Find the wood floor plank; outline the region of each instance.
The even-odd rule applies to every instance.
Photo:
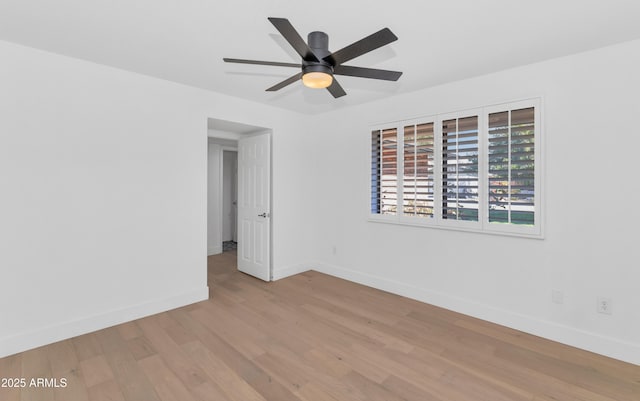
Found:
[[[89,400],[92,401],[125,401],[124,395],[122,393],[118,384],[115,380],[110,380],[93,386],[88,388]]]
[[[271,319],[261,314],[254,308],[250,308],[243,304],[239,304],[229,310],[237,317],[245,323],[250,326],[256,327],[261,333],[266,335],[252,340],[258,342],[265,338],[272,339],[277,338],[281,343],[285,344],[288,348],[297,353],[303,353],[312,349],[313,345],[303,337],[287,329],[287,324],[281,321]]]
[[[114,375],[104,355],[99,355],[92,358],[81,361],[80,366],[86,387],[91,387],[107,381],[111,381],[114,379]]]
[[[374,382],[359,374],[359,372],[351,371],[346,378],[349,383],[360,391],[364,396],[363,400],[370,401],[405,401],[401,396],[393,393],[383,386],[378,383]]]
[[[321,348],[316,348],[310,350],[303,354],[304,359],[311,365],[331,376],[336,377],[343,377],[353,371],[353,367],[336,357],[326,350]]]
[[[21,397],[21,390],[19,386],[14,384],[14,379],[18,379],[25,378],[22,373],[22,354],[18,354],[2,358],[0,358],[0,379],[6,379],[11,382],[6,383],[7,387],[0,387],[0,399],[7,401],[19,401]]]
[[[157,321],[152,318],[146,318],[139,321],[139,325],[146,339],[158,350],[159,355],[169,363],[169,368],[187,387],[191,387],[199,385],[206,381],[206,373],[200,368],[189,358],[185,355],[183,349],[177,344],[173,340],[160,325],[162,321]],[[155,361],[151,356],[141,360],[141,362],[148,359]]]
[[[356,318],[352,316],[346,316],[338,312],[324,309],[309,305],[303,305],[303,308],[320,317],[329,320],[382,345],[388,348],[397,350],[403,352],[410,352],[414,347],[397,336],[391,335],[378,330],[366,321],[361,322]]]
[[[207,348],[198,341],[183,345],[184,349],[199,366],[205,371],[211,373],[210,378],[231,399],[235,401],[267,401],[264,397],[248,384],[245,380]]]
[[[395,375],[390,375],[382,384],[385,389],[407,401],[447,401],[446,399],[438,398],[429,391],[423,388],[420,388],[406,381]]]
[[[587,400],[612,401],[612,399],[603,395],[594,393],[582,388],[558,379],[546,372],[539,372],[521,364],[511,362],[498,357],[493,353],[484,355],[478,353],[471,355],[457,349],[448,349],[442,356],[453,363],[457,363],[483,372],[491,377],[498,377],[509,383],[532,393],[542,393],[539,395],[549,395],[553,400],[553,395],[563,400]],[[503,346],[510,347],[510,343]],[[417,353],[421,352],[418,348]]]
[[[233,370],[238,373],[241,377],[268,400],[289,401],[300,401],[297,397],[281,383],[272,379],[272,377],[250,360],[214,333],[209,330],[199,321],[187,313],[179,313],[172,312],[173,317],[196,336],[201,343],[210,350],[214,350],[217,357]]]
[[[263,333],[256,328],[246,324],[231,313],[226,309],[214,303],[209,303],[208,305],[190,314],[199,320],[210,330],[218,335],[250,359],[265,352],[256,345],[256,342],[264,338]],[[211,319],[212,315],[217,318]]]
[[[291,280],[291,284],[296,286],[301,290],[308,294],[315,294],[317,298],[338,308],[350,311],[353,314],[370,320],[392,325],[409,310],[392,304],[395,296],[385,292],[384,302],[379,302],[377,308],[372,310],[369,297],[363,297],[362,294],[370,294],[372,289],[342,280],[336,282],[334,278],[314,272],[308,272],[295,278],[296,281]],[[301,281],[302,276],[307,279]]]
[[[291,391],[295,393],[312,379],[296,366],[286,362],[279,358],[269,353],[265,353],[256,358],[255,357],[255,362],[272,376],[276,377],[278,381],[282,383]]]
[[[71,340],[66,340],[49,345],[46,349],[51,369],[52,379],[56,380],[55,386],[59,384],[61,387],[54,388],[55,399],[58,401],[88,401],[88,394],[79,361],[78,361],[73,344]],[[58,381],[62,382],[64,378],[65,383],[58,383]]]
[[[352,396],[348,396],[341,398],[336,398],[312,382],[306,384],[296,391],[303,401],[360,401],[358,397]]]
[[[165,331],[177,345],[181,345],[196,340],[196,338],[194,334],[190,332],[185,328],[181,325],[176,323],[170,326],[164,328]]]
[[[156,354],[141,360],[137,362],[153,385],[156,392],[162,401],[197,401],[195,397],[188,390],[183,383],[167,365],[160,355]]]
[[[123,339],[128,340],[136,338],[142,336],[142,332],[135,321],[130,322],[118,325],[117,328],[120,334]]]
[[[143,336],[139,336],[126,341],[127,346],[132,355],[134,359],[139,360],[156,354],[157,352],[154,347],[148,339]]]
[[[47,353],[47,347],[41,347],[21,353],[22,359],[22,375],[28,383],[26,387],[21,390],[21,401],[55,401],[55,390],[49,388],[45,388],[30,385],[31,380],[52,378],[52,374]]]
[[[191,391],[200,401],[232,401],[218,386],[211,382],[208,381],[192,388],[191,387]]]
[[[630,382],[640,383],[640,370],[635,365],[574,348],[570,346],[558,346],[558,343],[510,328],[473,318],[467,317],[457,321],[455,325],[469,329],[485,335],[485,338],[497,339],[521,348],[551,357],[560,359],[573,361],[577,366],[587,366],[596,371]]]
[[[161,401],[157,395],[153,385],[144,373],[128,348],[126,342],[120,335],[117,329],[112,327],[96,332],[96,336],[101,345],[108,363],[114,375],[116,381],[126,401],[144,400],[149,401]]]
[[[496,356],[502,359],[514,362],[519,365],[528,367],[533,370],[547,374],[558,378],[564,382],[591,391],[594,397],[606,397],[611,400],[626,399],[632,399],[632,397],[640,397],[640,390],[638,386],[624,380],[619,380],[612,376],[602,374],[594,370],[588,366],[583,366],[564,360],[549,356],[523,348],[510,347],[500,349],[496,352]]]
[[[74,346],[78,360],[81,361],[102,354],[102,349],[94,333],[89,333],[87,334],[72,338],[71,340]]]
[[[618,361],[430,305],[312,271],[268,283],[237,271],[235,252],[208,257],[208,283],[212,299],[0,359],[0,374],[29,378],[68,378],[70,387],[64,389],[46,388],[0,389],[0,400],[140,401],[454,401],[640,401],[640,366]]]
[[[323,371],[318,365],[312,365],[306,360],[285,347],[277,343],[270,344],[264,344],[269,351],[255,360],[259,365],[263,366],[267,371],[272,372],[282,381],[291,381],[292,392],[299,393],[303,387],[310,383],[312,383],[320,389],[335,398],[341,399],[354,397],[363,400],[367,399],[365,394],[350,381],[343,378],[346,376],[336,377]]]

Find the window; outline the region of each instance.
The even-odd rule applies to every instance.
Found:
[[[541,237],[540,122],[540,100],[529,100],[389,124],[371,131],[371,220],[406,224]]]

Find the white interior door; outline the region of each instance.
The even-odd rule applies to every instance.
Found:
[[[271,276],[270,255],[270,179],[270,133],[241,138],[238,143],[238,269],[241,271],[266,281],[270,280]]]

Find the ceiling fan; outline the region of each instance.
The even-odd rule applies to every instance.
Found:
[[[397,81],[403,72],[342,65],[346,62],[399,39],[387,27],[335,52],[328,51],[328,36],[325,32],[315,31],[308,34],[308,43],[306,43],[287,19],[270,17],[268,19],[302,58],[301,64],[228,58],[223,58],[224,62],[302,68],[300,72],[269,88],[265,91],[277,91],[301,79],[304,85],[311,88],[326,88],[336,99],[347,94],[333,75],[340,75],[392,81]]]

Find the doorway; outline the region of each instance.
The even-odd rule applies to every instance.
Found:
[[[222,168],[222,249],[223,252],[233,251],[237,249],[237,178],[238,166],[237,149],[233,150],[227,149],[223,147]]]
[[[208,125],[208,149],[207,250],[209,256],[223,253],[225,251],[237,253],[237,269],[241,271],[266,281],[270,281],[272,276],[271,235],[271,130],[260,127],[209,118]]]
[[[237,140],[208,137],[208,146],[207,187],[207,254],[212,255],[223,253],[225,241],[237,241],[237,233],[234,239],[234,234],[237,230],[237,224],[232,223],[233,203],[237,197],[234,190],[238,187],[234,182],[234,175],[237,167],[233,166],[233,155],[237,155]],[[227,155],[225,164],[225,154]]]

